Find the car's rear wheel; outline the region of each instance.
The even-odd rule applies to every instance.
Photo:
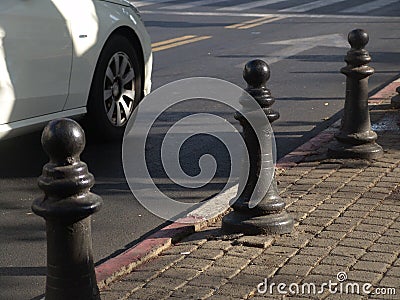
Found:
[[[128,121],[139,101],[141,97],[141,81],[142,75],[138,55],[133,44],[126,37],[119,35],[114,35],[108,41],[103,49],[97,64],[88,100],[86,124],[91,134],[98,138],[109,140],[122,137]]]

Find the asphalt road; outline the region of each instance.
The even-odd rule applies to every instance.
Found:
[[[367,4],[373,1],[331,1],[332,5],[310,6],[297,7],[312,1],[239,1],[235,0],[215,1],[148,1],[139,1],[143,17],[154,44],[154,63],[153,84],[154,90],[175,80],[199,76],[215,77],[245,87],[242,77],[243,62],[260,57],[270,63],[271,77],[268,86],[277,100],[273,107],[281,113],[281,118],[273,124],[279,157],[289,152],[337,119],[343,106],[345,78],[338,70],[345,65],[343,58],[349,48],[346,39],[347,33],[354,28],[363,28],[370,34],[370,41],[367,47],[373,59],[371,65],[377,71],[370,79],[370,91],[372,92],[398,76],[400,68],[400,16],[400,5],[396,0],[385,6],[368,9]],[[41,195],[35,183],[47,159],[40,148],[40,131],[0,143],[1,166],[0,171],[0,225],[2,229],[0,235],[0,299],[30,299],[44,292],[45,269],[46,264],[44,222],[29,211],[32,200]],[[103,144],[89,143],[82,157],[96,178],[96,184],[93,191],[101,195],[104,201],[104,208],[93,217],[93,243],[95,260],[99,262],[135,243],[157,228],[164,225],[165,221],[149,213],[135,200],[126,182],[122,167],[120,144]],[[181,189],[171,183],[159,167],[159,156],[154,153],[149,165],[156,182],[163,186],[164,191],[175,198],[193,202],[201,201],[219,191],[228,174],[222,145],[202,135],[201,142],[192,141],[183,152],[183,168],[188,174],[198,172],[197,158],[204,153],[213,153],[220,162],[215,181],[199,190]],[[178,117],[199,112],[217,113],[237,126],[230,111],[210,103],[200,101],[196,104],[171,109],[172,118],[168,118],[154,135],[153,145],[159,144],[163,128],[167,129]]]

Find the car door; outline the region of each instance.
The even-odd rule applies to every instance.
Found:
[[[72,44],[68,29],[67,22],[51,0],[0,0],[0,125],[56,112],[62,110],[68,95],[69,81],[72,57]]]

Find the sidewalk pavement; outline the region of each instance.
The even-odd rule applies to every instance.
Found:
[[[272,236],[223,235],[219,221],[180,240],[154,258],[139,266],[116,281],[102,287],[101,299],[163,299],[171,297],[177,299],[282,299],[341,299],[400,299],[400,124],[400,112],[389,107],[390,99],[394,94],[394,87],[383,90],[370,99],[374,107],[371,111],[372,128],[379,134],[378,142],[385,150],[384,156],[374,161],[327,159],[325,155],[328,143],[338,128],[338,124],[328,129],[279,162],[277,180],[280,193],[287,203],[287,210],[295,219],[295,228],[291,234]]]

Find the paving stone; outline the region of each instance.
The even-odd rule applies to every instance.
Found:
[[[321,260],[321,256],[311,255],[298,254],[289,259],[289,264],[295,264],[309,266],[314,266]]]
[[[357,226],[357,230],[368,232],[383,233],[387,228],[384,226],[375,225],[367,224],[361,224]]]
[[[323,228],[319,227],[321,226],[305,225],[299,225],[295,228],[298,230],[302,232],[314,234],[321,232]]]
[[[113,290],[107,290],[101,291],[100,296],[101,294],[101,299],[108,300],[115,300],[126,299],[126,297],[130,294],[126,291],[120,291],[112,289]]]
[[[391,212],[389,211],[380,210],[379,207],[378,208],[369,214],[369,216],[374,217],[390,219],[394,220],[395,219],[398,217],[399,217],[399,213],[392,211]]]
[[[320,226],[324,227],[328,225],[334,221],[330,218],[322,217],[312,217],[308,216],[307,218],[301,221],[301,224],[308,225]]]
[[[142,287],[147,282],[141,281],[134,281],[124,280],[124,278],[123,278],[120,280],[112,283],[111,288],[111,290],[117,292],[117,291],[126,293],[126,294],[130,293],[130,292]]]
[[[369,217],[362,221],[362,224],[368,224],[375,225],[386,226],[388,223],[388,219],[371,217]]]
[[[399,236],[381,236],[376,242],[380,243],[387,244],[399,245],[400,241],[400,240]]]
[[[365,250],[363,249],[351,247],[343,246],[338,246],[332,250],[331,253],[331,254],[335,255],[348,256],[358,258],[362,256],[365,252]]]
[[[320,210],[319,209],[312,211],[309,215],[309,217],[324,217],[332,219],[333,218],[337,218],[340,214],[341,213],[337,211],[325,210]]]
[[[361,193],[353,192],[336,192],[333,196],[337,198],[343,198],[351,200],[355,200],[361,196]]]
[[[259,248],[237,245],[238,246],[234,246],[227,251],[227,255],[229,255],[246,258],[247,259],[252,259],[256,257],[262,253],[263,251],[263,249]]]
[[[377,251],[379,252],[368,252],[363,255],[360,259],[360,260],[364,261],[381,262],[385,263],[390,264],[397,258],[396,254],[392,253],[388,253]]]
[[[241,269],[237,267],[231,266],[232,267],[217,266],[213,265],[204,271],[203,274],[211,276],[216,276],[226,278],[231,278],[233,277],[240,272]]]
[[[376,206],[377,205],[365,204],[359,204],[355,203],[355,204],[350,205],[347,210],[349,211],[353,210],[360,211],[365,211],[370,212],[374,210]]]
[[[182,268],[176,267],[173,266],[162,273],[162,276],[167,277],[177,278],[179,279],[190,280],[196,276],[200,274],[200,271],[198,270],[186,268]]]
[[[389,266],[388,264],[380,262],[363,261],[358,261],[354,266],[353,264],[352,269],[357,270],[361,270],[375,272],[384,273],[387,269]]]
[[[372,205],[376,206],[379,202],[376,199],[372,198],[367,198],[363,196],[358,199],[357,199],[355,203],[361,205]]]
[[[400,229],[387,229],[389,230],[385,231],[383,235],[385,236],[396,237],[400,237]]]
[[[328,265],[324,264],[319,264],[321,265],[317,265],[314,269],[311,270],[311,274],[322,275],[330,276],[332,281],[335,280],[336,280],[336,275],[340,272],[346,272],[347,270],[347,268],[342,266]]]
[[[212,265],[214,261],[210,260],[195,258],[190,258],[188,257],[176,263],[174,266],[178,268],[184,268],[193,269],[201,271],[203,271],[207,268]]]
[[[332,294],[325,298],[325,300],[360,300],[365,299],[363,295],[349,294]]]
[[[365,218],[368,214],[371,215],[375,212],[370,213],[367,211],[362,211],[350,210],[348,211],[344,211],[342,214],[343,217],[358,218]]]
[[[222,285],[228,282],[228,279],[226,278],[221,277],[217,276],[211,276],[203,273],[193,279],[189,282],[190,285],[197,286],[202,286],[209,287],[215,289],[217,289]]]
[[[214,260],[223,256],[224,255],[224,251],[215,249],[210,249],[202,248],[194,251],[187,256],[190,258],[198,258]]]
[[[322,264],[349,267],[355,263],[357,261],[356,258],[350,256],[330,255],[326,257],[321,261]]]
[[[316,237],[311,240],[308,245],[312,247],[331,247],[335,246],[338,242],[338,241],[334,239],[330,239],[320,238]]]
[[[128,298],[130,300],[146,300],[163,299],[169,296],[172,292],[171,290],[163,288],[150,287],[148,288],[144,288],[137,290],[131,294]]]
[[[373,241],[379,238],[380,234],[378,233],[369,232],[365,232],[357,230],[353,230],[355,231],[348,233],[346,237],[352,238],[353,239],[357,239],[368,240]]]
[[[244,298],[248,296],[249,294],[254,293],[258,283],[255,284],[254,287],[249,286],[230,283],[228,283],[224,285],[220,287],[221,288],[216,291],[216,294],[223,295],[233,296],[237,299]]]
[[[400,278],[400,271],[400,267],[391,267],[385,275],[385,276],[396,277]],[[400,284],[400,279],[399,280],[399,286]]]
[[[264,254],[268,254],[283,255],[290,257],[295,254],[298,250],[299,249],[291,247],[283,246],[273,246],[275,245],[271,246],[264,251]]]
[[[355,224],[335,223],[333,223],[326,227],[325,230],[330,231],[348,232],[349,231],[355,227]]]
[[[226,267],[232,266],[236,267],[240,269],[244,268],[245,266],[249,264],[250,261],[251,260],[246,258],[228,255],[224,255],[224,256],[216,260],[214,264],[216,266],[228,266]]]
[[[332,210],[340,212],[342,212],[346,209],[347,205],[345,204],[336,204],[328,203],[326,204],[324,203],[318,206],[319,211],[320,210]]]
[[[285,246],[293,248],[301,248],[305,246],[309,241],[309,239],[313,236],[310,234],[304,233],[300,233],[296,230],[294,230],[290,235],[286,235],[275,238],[274,245],[279,246]]]
[[[362,194],[362,193],[366,192],[369,188],[368,186],[351,186],[347,185],[343,187],[337,192],[354,192]]]
[[[314,255],[319,256],[321,257],[326,255],[330,250],[330,248],[324,247],[316,247],[308,246],[300,250],[299,254],[302,255]]]
[[[293,212],[298,212],[309,213],[316,209],[315,208],[314,206],[308,205],[298,204],[298,202],[297,202],[292,205],[287,207],[286,211],[290,213]]]
[[[382,287],[387,287],[396,288],[397,291],[396,291],[398,294],[399,284],[399,277],[396,277],[386,276],[379,282],[379,286]]]
[[[365,282],[373,284],[375,284],[382,278],[382,274],[377,273],[368,271],[364,271],[352,270],[350,271],[348,271],[347,274],[348,281],[359,282]]]
[[[380,252],[395,253],[399,253],[400,249],[398,245],[386,244],[376,243],[370,247],[369,250],[370,251]]]
[[[301,277],[295,275],[287,274],[278,274],[268,279],[268,281],[270,284],[275,283],[276,285],[280,283],[285,283],[283,284],[289,285],[292,283],[300,283],[302,279]]]
[[[337,218],[334,223],[337,224],[345,224],[349,225],[354,226],[361,222],[362,220],[361,218],[355,217],[349,217],[341,216]]]
[[[245,246],[263,248],[263,249],[266,248],[273,242],[274,238],[270,236],[243,236],[238,239],[237,238],[237,243],[242,244]]]
[[[303,279],[301,283],[314,283],[316,287],[321,286],[321,284],[326,283],[328,283],[330,279],[332,282],[332,277],[327,275],[321,275],[309,274]]]
[[[185,257],[182,255],[161,255],[151,260],[150,260],[144,264],[138,267],[138,270],[145,271],[162,271],[168,268],[174,264],[175,263],[183,259]]]
[[[261,265],[249,265],[245,267],[240,273],[252,275],[263,276],[263,277],[268,278],[274,275],[278,269],[278,267],[268,267]]]
[[[183,279],[160,276],[146,283],[145,287],[167,288],[173,290],[180,287],[184,285],[187,281]]]
[[[175,291],[171,294],[172,299],[173,298],[182,299],[206,299],[211,296],[214,292],[214,289],[206,287],[196,286],[187,285]]]
[[[237,297],[225,295],[217,295],[215,294],[210,297],[206,299],[210,300],[237,300]]]
[[[261,282],[263,282],[265,277],[264,274],[254,275],[249,274],[240,272],[240,273],[236,275],[236,276],[230,279],[229,278],[229,283],[245,285],[247,285],[255,287]]]
[[[157,276],[162,272],[158,270],[147,270],[149,271],[135,269],[135,270],[128,274],[123,277],[123,280],[129,281],[140,282],[144,282],[148,281],[153,278]]]
[[[210,240],[200,246],[202,247],[200,248],[211,249],[227,250],[232,247],[231,242],[229,241],[211,240]]]
[[[339,245],[352,247],[355,248],[366,249],[371,246],[372,242],[368,240],[364,240],[348,238],[346,236],[346,238],[340,241],[339,244]]]
[[[293,275],[300,276],[304,277],[305,276],[309,273],[312,268],[312,266],[300,265],[288,263],[278,270],[277,274],[282,275]]]
[[[177,243],[175,244],[178,245],[201,245],[207,242],[207,238],[208,239],[210,234],[206,232],[196,232],[184,238]]]
[[[260,265],[267,267],[279,267],[283,265],[288,259],[289,258],[287,255],[283,255],[267,254],[265,253],[256,258],[251,262],[251,264]]]
[[[191,252],[198,248],[198,245],[182,245],[178,246],[170,246],[172,247],[162,252],[163,255],[181,255],[181,253],[184,253]]]
[[[316,235],[317,238],[328,239],[332,239],[339,240],[343,238],[346,234],[346,232],[336,231],[323,231]]]

